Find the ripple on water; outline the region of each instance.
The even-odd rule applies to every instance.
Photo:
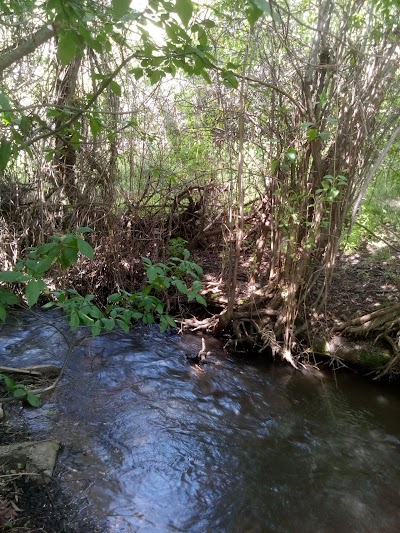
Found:
[[[61,321],[54,330],[47,314],[42,321],[40,314],[25,325],[0,331],[3,361],[12,360],[11,352],[3,346],[17,346],[24,363],[60,362],[68,352],[69,359],[62,385],[43,408],[24,413],[35,436],[59,438],[65,445],[59,462],[64,486],[74,497],[82,498],[82,509],[103,524],[105,532],[249,532],[353,532],[398,531],[400,522],[399,506],[400,476],[398,461],[400,438],[400,398],[398,392],[360,381],[356,377],[333,380],[311,380],[287,368],[240,363],[226,357],[222,350],[213,344],[213,362],[201,370],[188,364],[185,354],[200,350],[201,338],[193,336],[162,335],[156,329],[140,327],[128,335],[114,334],[86,340],[73,337]]]

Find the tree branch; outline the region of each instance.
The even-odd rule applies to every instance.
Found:
[[[60,27],[60,23],[48,24],[47,23],[42,27],[28,39],[22,43],[16,48],[0,56],[0,77],[4,70],[23,58],[36,50],[37,48],[56,35]]]

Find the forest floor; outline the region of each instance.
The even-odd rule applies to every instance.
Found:
[[[400,286],[400,252],[378,242],[364,242],[357,252],[341,253],[338,258],[331,292],[327,301],[324,315],[319,319],[321,330],[328,331],[333,325],[362,315],[399,300]],[[8,479],[0,474],[0,531],[11,531],[15,533],[79,533],[83,531],[102,532],[101,528],[93,524],[77,519],[77,510],[61,491],[56,468],[54,479],[48,486],[39,485],[23,476],[13,478],[11,482],[4,482]],[[226,297],[226,290],[220,276],[221,261],[218,253],[207,250],[194,254],[193,259],[201,263],[205,272],[205,286],[217,294],[222,303]],[[0,444],[30,440],[21,415],[21,407],[8,405],[6,409],[6,419],[1,421]],[[241,297],[247,296],[252,289],[248,281],[248,265],[242,264],[239,274],[239,292]]]

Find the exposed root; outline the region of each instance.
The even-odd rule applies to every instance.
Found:
[[[386,375],[392,375],[400,372],[400,370],[395,368],[400,367],[400,303],[396,303],[386,308],[381,309],[346,322],[334,328],[334,332],[339,332],[345,335],[358,336],[365,336],[375,334],[375,342],[382,338],[385,341],[391,346],[393,353],[393,357],[381,370],[374,379],[379,379]]]
[[[347,335],[365,336],[374,331],[380,334],[386,334],[396,328],[400,328],[400,303],[395,304],[383,309],[378,310],[346,322],[333,328],[335,332],[340,332]]]

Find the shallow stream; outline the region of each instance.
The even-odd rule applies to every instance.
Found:
[[[42,407],[36,410],[24,409],[24,416],[35,439],[54,438],[63,443],[58,470],[64,490],[77,502],[81,512],[102,525],[104,532],[188,532],[193,533],[240,532],[400,532],[400,393],[396,388],[373,383],[356,375],[342,372],[317,378],[306,376],[289,368],[261,362],[245,362],[227,355],[216,340],[207,338],[207,348],[214,353],[203,369],[188,364],[186,354],[196,354],[201,346],[201,337],[160,334],[156,328],[138,327],[129,334],[116,333],[91,339],[72,335],[62,318],[52,312],[26,316],[23,323],[4,326],[0,330],[0,364],[18,366],[61,362],[68,356],[65,373],[60,386]]]

